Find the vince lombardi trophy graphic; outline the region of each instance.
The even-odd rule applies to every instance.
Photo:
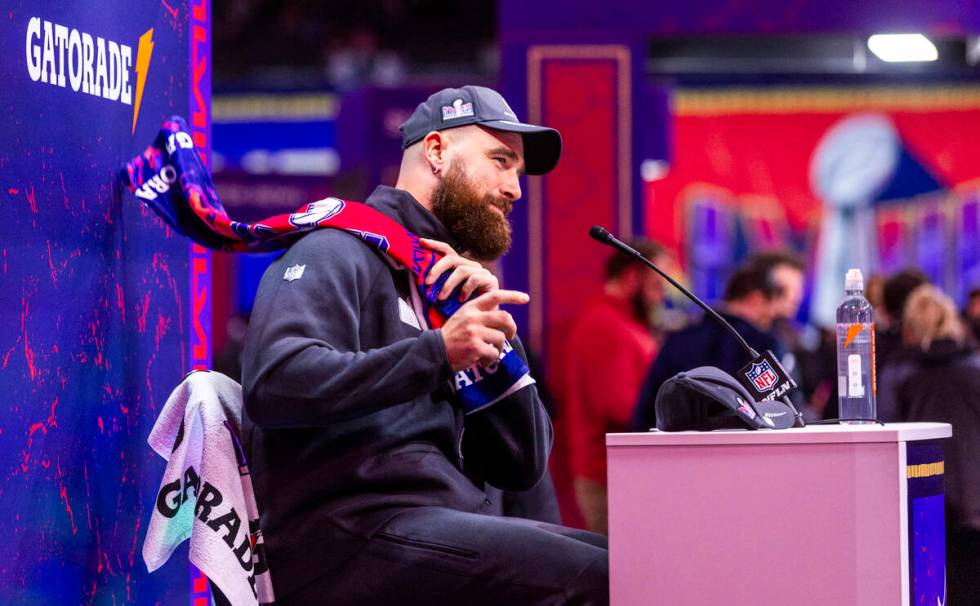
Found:
[[[830,128],[818,144],[811,160],[810,174],[813,190],[822,201],[824,209],[818,245],[814,294],[811,305],[811,317],[818,325],[829,327],[836,323],[835,310],[843,294],[843,278],[848,268],[861,268],[867,276],[877,268],[877,246],[873,202],[891,181],[901,157],[901,140],[892,122],[883,114],[860,114],[842,119]]]

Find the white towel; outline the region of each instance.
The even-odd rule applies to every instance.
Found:
[[[155,503],[142,550],[144,559],[150,572],[162,566],[181,542],[190,538],[189,558],[235,606],[273,603],[274,598],[258,522],[258,514],[247,466],[237,437],[241,422],[242,397],[240,384],[218,372],[190,372],[169,397],[148,438],[149,445],[168,462]]]

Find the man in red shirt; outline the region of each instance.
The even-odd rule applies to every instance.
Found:
[[[652,317],[664,299],[664,288],[660,277],[635,258],[617,251],[607,262],[603,291],[587,303],[572,326],[565,355],[563,393],[565,428],[576,499],[589,530],[607,534],[607,493],[605,433],[628,430],[631,414],[643,380],[656,352],[657,344],[651,329]],[[653,262],[662,262],[664,254],[663,248],[649,241],[641,240],[630,244]]]

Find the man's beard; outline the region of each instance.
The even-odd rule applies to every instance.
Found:
[[[460,246],[472,257],[481,261],[491,261],[497,259],[508,251],[511,245],[511,227],[507,217],[511,213],[512,202],[506,198],[490,195],[479,195],[473,183],[464,175],[457,163],[451,163],[433,194],[433,213],[459,242]],[[490,207],[494,206],[504,212],[502,217]]]

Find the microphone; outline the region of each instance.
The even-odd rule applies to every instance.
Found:
[[[601,226],[593,225],[589,231],[589,236],[601,243],[612,247],[636,258],[653,270],[705,311],[711,317],[728,331],[746,351],[753,360],[739,372],[738,380],[752,393],[757,395],[757,401],[772,400],[782,396],[780,401],[787,405],[795,416],[795,427],[805,427],[802,414],[785,394],[798,387],[771,351],[766,350],[761,356],[729,322],[689,290],[639,252],[617,238]]]
[[[591,237],[601,243],[611,245],[611,243],[615,238],[604,228],[598,225],[593,225],[589,231]]]

